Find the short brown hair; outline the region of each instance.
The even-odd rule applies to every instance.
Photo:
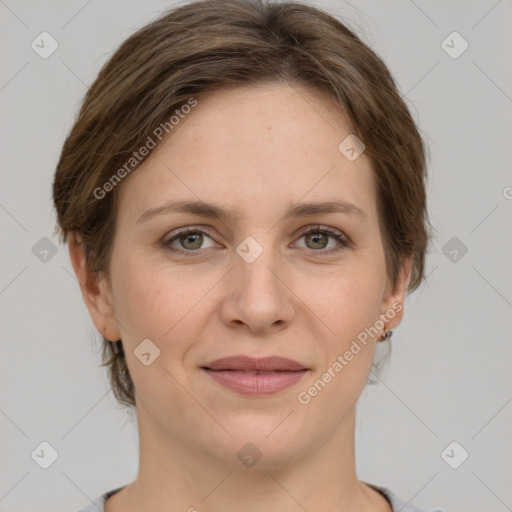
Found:
[[[327,91],[344,113],[351,130],[365,145],[365,154],[370,158],[377,185],[377,204],[388,274],[395,283],[405,257],[412,257],[412,271],[408,291],[416,290],[424,276],[424,261],[430,233],[426,205],[426,149],[417,127],[386,65],[356,34],[331,15],[313,7],[293,2],[272,2],[268,0],[200,0],[176,7],[145,26],[126,39],[104,66],[87,93],[75,122],[65,142],[57,165],[53,187],[53,195],[61,241],[74,232],[80,234],[90,270],[107,275],[116,221],[116,188],[99,201],[95,194],[149,137],[154,131],[191,98],[216,89],[269,82],[306,85]],[[110,341],[103,339],[103,366],[108,366],[110,380],[115,396],[122,405],[135,405],[134,388],[122,350],[118,354]]]

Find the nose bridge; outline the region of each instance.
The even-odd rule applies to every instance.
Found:
[[[283,269],[279,261],[279,251],[274,250],[272,236],[259,235],[246,237],[237,247],[232,275],[229,295],[223,309],[225,322],[246,324],[252,331],[263,331],[271,326],[288,322],[292,316],[293,308],[287,297],[286,279],[279,275],[281,271],[275,269]]]
[[[273,247],[272,236],[261,234],[256,236],[258,236],[259,242],[255,237],[251,236],[246,237],[236,248],[236,252],[239,259],[237,263],[239,277],[243,282],[243,287],[247,293],[252,293],[270,295],[275,296],[278,292],[279,285],[276,281],[275,271],[270,271],[279,265],[276,259],[276,252]]]

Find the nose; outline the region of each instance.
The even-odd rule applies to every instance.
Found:
[[[237,255],[234,258],[234,268],[229,274],[229,280],[221,306],[220,312],[223,322],[230,327],[244,329],[253,334],[274,333],[283,329],[292,322],[295,313],[293,305],[293,293],[287,285],[287,273],[283,265],[279,265],[271,250],[264,250],[256,260],[250,263]]]

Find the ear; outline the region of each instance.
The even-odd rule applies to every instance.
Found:
[[[380,312],[383,314],[390,310],[394,311],[394,316],[389,315],[387,316],[391,319],[387,322],[389,331],[395,328],[400,324],[403,316],[405,295],[411,278],[412,260],[411,258],[405,258],[395,283],[388,283],[387,290],[382,303],[384,309]]]
[[[113,341],[121,339],[120,331],[114,315],[114,311],[111,290],[106,276],[92,272],[88,269],[82,237],[77,233],[70,233],[67,238],[67,244],[72,265],[80,287],[84,301],[87,307],[93,322],[99,332],[107,339]]]

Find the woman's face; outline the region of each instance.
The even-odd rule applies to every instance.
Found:
[[[264,455],[259,464],[267,467],[310,453],[345,428],[368,377],[378,336],[382,333],[382,318],[392,328],[399,324],[407,273],[393,286],[388,282],[377,211],[375,185],[365,152],[354,160],[349,141],[338,147],[351,133],[326,96],[306,88],[267,85],[249,89],[224,90],[198,98],[198,104],[142,166],[125,178],[119,188],[118,219],[110,267],[110,292],[102,285],[103,298],[110,301],[112,315],[91,311],[97,328],[111,339],[122,338],[129,370],[135,385],[138,413],[147,430],[240,468],[246,455]],[[241,355],[256,359],[276,356],[294,360],[303,371],[254,364],[249,368],[274,369],[274,373],[245,374],[243,361],[212,364],[217,359]],[[334,206],[342,201],[352,206],[344,209]],[[216,208],[227,216],[215,216]]]

